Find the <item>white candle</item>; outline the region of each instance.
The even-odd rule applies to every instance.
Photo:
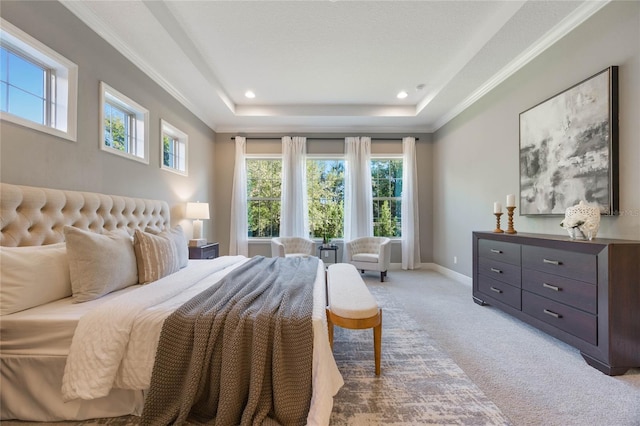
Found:
[[[494,202],[494,213],[501,213],[502,211],[502,207],[501,203],[497,202]]]
[[[506,206],[509,207],[515,207],[515,195],[513,194],[509,194],[506,198]]]

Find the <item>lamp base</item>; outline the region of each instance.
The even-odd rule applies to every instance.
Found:
[[[206,239],[190,239],[189,242],[189,247],[200,247],[206,244]]]

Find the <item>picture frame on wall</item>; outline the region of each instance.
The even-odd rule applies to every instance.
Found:
[[[618,213],[618,66],[611,66],[519,114],[520,208],[520,215],[564,215],[566,209],[582,201],[599,207],[601,215],[614,215]]]

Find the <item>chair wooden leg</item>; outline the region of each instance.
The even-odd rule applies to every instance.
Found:
[[[375,369],[375,374],[379,377],[381,369],[380,363],[381,365],[381,348],[382,326],[382,321],[378,325],[373,328],[374,340],[374,347]],[[380,310],[380,318],[382,314]]]

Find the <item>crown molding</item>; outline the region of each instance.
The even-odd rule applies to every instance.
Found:
[[[129,47],[117,34],[110,30],[100,17],[95,14],[85,3],[75,0],[59,0],[62,4],[102,38],[106,41],[178,101],[201,120],[214,131],[216,125],[208,114],[201,110],[193,103],[179,90],[169,82],[142,58],[133,51]]]
[[[559,23],[525,51],[503,68],[474,92],[453,108],[448,112],[435,121],[434,127],[436,131],[476,102],[523,67],[580,25],[609,3],[612,0],[603,0],[601,1],[585,1],[577,8],[575,12],[568,16]]]

